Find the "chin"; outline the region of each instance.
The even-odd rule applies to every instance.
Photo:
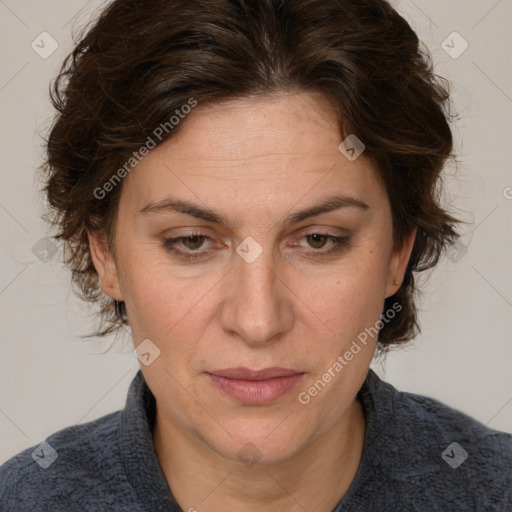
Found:
[[[278,421],[258,420],[249,420],[249,423],[239,420],[236,425],[230,425],[226,429],[232,436],[223,431],[222,438],[213,440],[205,439],[210,448],[226,459],[243,464],[250,467],[256,464],[269,464],[278,463],[291,458],[301,450],[307,441],[302,438],[304,433],[298,437],[299,432],[289,430],[284,425],[278,426],[283,418]]]

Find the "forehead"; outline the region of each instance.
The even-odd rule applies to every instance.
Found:
[[[378,202],[385,193],[375,168],[363,155],[352,162],[339,151],[341,137],[335,111],[325,99],[311,92],[232,100],[212,105],[198,106],[181,121],[180,129],[175,136],[153,149],[125,179],[123,194],[137,203],[162,200],[170,192],[174,196],[178,193],[190,197],[210,197],[209,203],[222,200],[229,205],[276,200],[288,205],[307,194],[317,198],[328,193],[343,193],[357,196],[366,201]]]
[[[310,93],[292,93],[237,99],[196,107],[184,120],[176,137],[156,148],[155,152],[163,156],[168,151],[172,152],[174,158],[183,158],[189,161],[199,160],[213,163],[226,161],[233,162],[251,162],[256,160],[299,159],[310,152],[320,155],[339,138],[337,123],[334,111],[322,96]]]

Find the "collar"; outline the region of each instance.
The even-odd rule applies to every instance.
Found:
[[[127,477],[132,487],[135,491],[144,509],[159,512],[182,512],[174,499],[159,463],[153,442],[152,427],[155,418],[156,402],[154,397],[146,383],[140,368],[131,383],[128,391],[125,409],[121,412],[119,429],[120,435],[119,444],[121,456]]]

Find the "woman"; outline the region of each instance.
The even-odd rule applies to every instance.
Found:
[[[59,237],[67,244],[67,262],[85,299],[100,305],[100,336],[129,325],[141,370],[131,383],[125,410],[53,434],[45,442],[14,457],[1,468],[1,510],[276,511],[512,510],[512,439],[430,398],[398,392],[368,368],[375,352],[411,340],[418,332],[413,292],[415,273],[434,267],[444,248],[457,239],[456,220],[437,202],[440,173],[452,150],[447,85],[432,72],[430,60],[409,25],[383,0],[306,0],[154,1],[116,0],[101,14],[64,65],[52,95],[58,113],[47,142],[46,191]]]

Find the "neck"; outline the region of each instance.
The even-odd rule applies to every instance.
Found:
[[[361,404],[355,400],[345,412],[342,418],[326,433],[289,459],[270,464],[258,464],[248,467],[240,462],[226,459],[214,451],[194,434],[183,430],[159,414],[158,405],[153,435],[156,452],[165,477],[177,502],[183,510],[206,512],[222,510],[236,510],[240,512],[254,512],[264,510],[270,512],[286,510],[291,512],[309,510],[321,512],[331,512],[348,490],[357,472],[361,459],[364,444],[365,420]]]

